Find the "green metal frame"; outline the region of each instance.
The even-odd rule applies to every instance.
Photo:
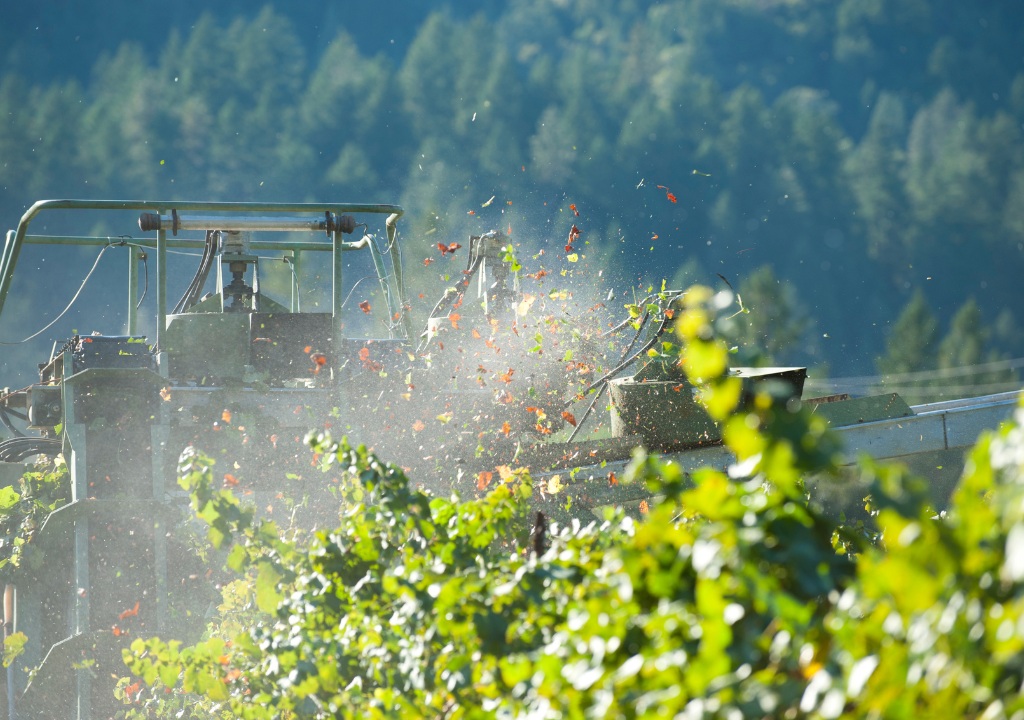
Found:
[[[385,225],[389,247],[395,249],[397,241],[397,222],[404,212],[399,205],[338,203],[264,203],[242,202],[74,200],[45,200],[34,203],[23,215],[16,230],[8,231],[0,262],[0,312],[1,316],[21,250],[24,244],[45,244],[79,246],[102,246],[122,242],[122,237],[93,237],[28,235],[29,225],[41,212],[59,210],[112,210],[156,212],[161,215],[172,210],[183,213],[290,214],[308,214],[321,216],[325,213],[346,214],[370,213],[387,215]],[[255,250],[274,250],[289,253],[297,276],[305,252],[331,252],[333,273],[332,310],[335,342],[341,343],[343,252],[369,249],[387,301],[390,318],[400,317],[399,327],[406,338],[412,335],[399,252],[389,252],[391,260],[390,275],[383,256],[374,243],[365,238],[354,242],[343,242],[340,231],[329,232],[329,241],[279,241],[257,240],[250,245]],[[160,228],[154,238],[132,238],[131,243],[156,250],[157,345],[167,324],[167,250],[176,247],[202,249],[202,240],[168,237],[166,229]],[[134,334],[137,321],[134,305],[137,294],[137,251],[133,249],[128,272],[128,324],[130,333]],[[298,287],[293,279],[292,290],[292,310],[298,312]]]

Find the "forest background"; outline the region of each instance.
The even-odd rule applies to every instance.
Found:
[[[846,377],[845,391],[885,385],[918,400],[1014,389],[1024,353],[1019,287],[1024,253],[1024,6],[995,0],[727,0],[425,3],[395,0],[384,14],[376,4],[294,2],[263,6],[232,0],[209,4],[197,0],[17,3],[1,0],[0,37],[0,216],[11,229],[32,201],[57,197],[293,201],[398,202],[404,206],[405,261],[423,316],[443,288],[442,270],[420,264],[445,243],[491,228],[510,233],[527,258],[546,248],[540,263],[568,270],[562,248],[573,221],[582,228],[590,296],[629,303],[628,290],[666,279],[671,286],[731,281],[752,311],[746,339],[766,363],[810,365],[817,377]],[[62,311],[97,253],[26,254],[0,325],[0,341],[17,343]],[[68,317],[33,342],[2,347],[5,382],[29,381],[55,339],[122,310],[123,300],[88,291]],[[105,261],[92,285],[120,285],[123,269]],[[74,232],[125,233],[101,226]]]

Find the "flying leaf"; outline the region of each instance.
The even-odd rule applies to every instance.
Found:
[[[521,317],[526,315],[536,300],[536,296],[529,293],[524,293],[523,300],[518,303],[517,308],[517,315]]]
[[[140,605],[139,601],[136,601],[134,606],[130,609],[126,610],[119,614],[118,619],[123,620],[129,617],[134,617],[138,615]]]
[[[672,203],[677,203],[677,197],[671,192],[667,192],[666,195],[667,199]]]
[[[440,243],[437,244],[438,249],[440,250],[443,257],[447,256],[449,254],[453,254],[462,247],[461,244],[453,242],[447,245]]]
[[[577,217],[581,216],[580,215],[575,204],[570,204],[570,209],[574,214]]]

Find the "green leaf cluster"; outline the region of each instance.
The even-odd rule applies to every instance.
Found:
[[[71,495],[69,473],[62,455],[53,460],[42,460],[31,470],[23,474],[14,486],[0,488],[0,585],[10,581],[18,570],[27,565],[35,569],[42,566],[43,556],[32,543],[49,514],[70,501]]]

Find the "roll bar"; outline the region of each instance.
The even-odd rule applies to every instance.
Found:
[[[387,215],[385,222],[389,248],[397,243],[397,222],[404,212],[401,206],[386,204],[226,202],[181,201],[89,200],[43,200],[35,203],[24,213],[15,231],[8,231],[0,262],[0,312],[1,316],[23,244],[106,245],[119,243],[123,238],[28,235],[29,224],[42,212],[57,210],[140,210],[139,227],[145,232],[156,232],[156,240],[132,239],[132,243],[156,248],[157,344],[166,327],[167,309],[167,251],[169,247],[197,246],[203,243],[172,237],[181,229],[257,230],[261,231],[326,233],[330,241],[261,241],[252,243],[254,248],[290,251],[296,256],[303,251],[331,251],[333,256],[332,312],[335,337],[341,337],[342,275],[341,252],[370,248],[381,284],[389,284],[384,259],[372,241],[343,242],[340,235],[354,230],[355,222],[350,214],[366,213]],[[399,252],[390,252],[397,303],[388,295],[389,315],[401,317],[403,331],[408,337],[411,331]],[[134,324],[134,295],[129,301],[129,325]],[[231,214],[211,216],[204,213],[227,213]],[[130,286],[134,268],[131,262]]]

